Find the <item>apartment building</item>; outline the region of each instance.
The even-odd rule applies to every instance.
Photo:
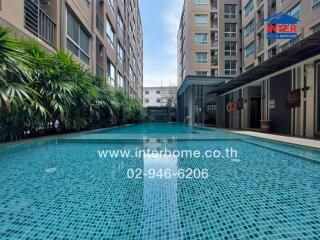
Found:
[[[138,0],[17,0],[3,1],[0,1],[0,26],[12,28],[12,33],[18,37],[29,38],[36,40],[48,51],[51,52],[61,49],[72,53],[75,59],[84,66],[97,75],[105,78],[108,84],[125,92],[142,103],[143,81],[143,35]]]
[[[177,105],[178,121],[192,124],[209,125],[220,127],[256,130],[260,129],[262,123],[268,123],[270,132],[288,135],[320,138],[320,12],[320,0],[244,0],[235,2],[206,0],[185,0],[178,36],[178,73],[179,87],[177,95]],[[218,9],[218,62],[218,72],[209,76],[209,55],[212,59],[211,50],[204,43],[199,50],[197,43],[195,34],[202,29],[196,26],[200,21],[204,26],[211,25],[215,18],[208,18],[215,12],[211,9]],[[297,26],[297,38],[286,40],[273,39],[267,38],[267,24],[265,20],[276,16],[293,19],[299,19]],[[228,37],[233,37],[237,44],[236,48],[230,47]],[[236,16],[231,23],[227,16],[236,9]],[[230,7],[229,4],[237,4],[237,7]],[[226,56],[231,52],[235,52],[233,56]],[[205,33],[209,29],[202,27]],[[203,52],[200,56],[197,52]]]
[[[241,59],[239,52],[241,45],[241,22],[241,7],[238,0],[226,0],[222,1],[216,0],[185,0],[181,17],[178,33],[178,85],[181,85],[187,76],[193,75],[200,76],[209,76],[218,77],[216,76],[230,77],[235,76],[240,73]]]
[[[167,106],[175,107],[176,105],[176,101],[177,87],[175,86],[162,86],[160,87],[144,87],[143,89],[144,93],[143,94],[144,98],[143,105],[145,107],[169,107]]]
[[[243,46],[243,72],[247,71],[253,67],[258,65],[264,61],[273,57],[299,41],[309,36],[320,29],[319,0],[243,0],[241,6],[242,10]],[[270,40],[266,39],[264,20],[280,12],[287,13],[287,14],[299,19],[300,21],[298,28],[298,38],[291,40]]]

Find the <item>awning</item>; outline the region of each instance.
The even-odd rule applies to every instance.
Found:
[[[289,48],[262,63],[257,66],[238,76],[234,78],[230,81],[220,86],[214,91],[212,93],[222,94],[249,83],[272,74],[305,60],[320,54],[320,32],[318,32],[298,42]]]

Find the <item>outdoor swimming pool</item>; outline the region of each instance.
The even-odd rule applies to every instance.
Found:
[[[314,150],[282,144],[216,130],[212,130],[175,124],[144,124],[85,133],[46,141],[38,141],[6,147],[0,149],[0,239],[308,239],[320,239],[320,161],[320,152]],[[99,157],[98,150],[125,150],[133,153],[139,150],[160,150],[166,148],[172,151],[192,150],[201,152],[201,157],[175,156],[151,156],[147,154],[137,157],[132,155],[126,156]],[[225,153],[225,148],[236,150],[237,156],[228,157],[224,154],[217,158],[202,156],[208,149]],[[166,176],[157,173],[161,170],[171,170]],[[202,171],[208,169],[207,175],[197,175],[196,171]],[[130,168],[134,176],[127,173]],[[188,178],[188,170],[192,173]]]

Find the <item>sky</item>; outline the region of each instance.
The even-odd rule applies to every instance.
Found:
[[[162,86],[177,85],[177,35],[183,3],[183,0],[139,0],[141,18],[143,27],[144,43],[144,87],[157,86]]]

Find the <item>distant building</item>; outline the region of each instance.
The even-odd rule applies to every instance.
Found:
[[[170,106],[174,108],[176,105],[177,86],[168,86],[166,87],[144,87],[143,90],[143,103],[144,107],[166,107]]]

